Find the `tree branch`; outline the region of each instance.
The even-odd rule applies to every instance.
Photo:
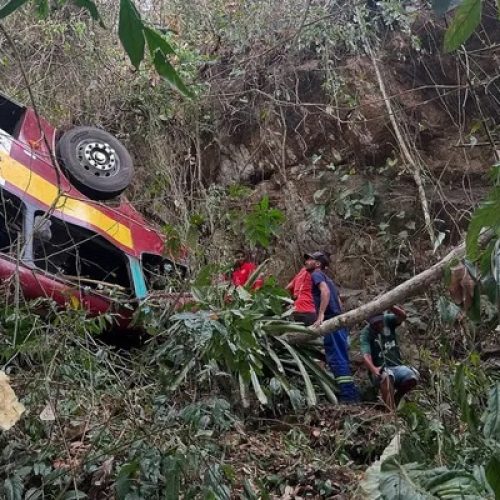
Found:
[[[322,323],[320,327],[315,330],[311,330],[311,334],[288,333],[283,336],[288,342],[297,344],[306,343],[311,340],[325,335],[342,327],[349,327],[359,323],[373,315],[378,314],[398,303],[403,302],[410,297],[427,288],[430,284],[440,280],[443,276],[445,268],[455,259],[462,259],[465,255],[465,243],[462,243],[451,251],[440,261],[428,269],[420,273],[389,291],[377,297],[368,303],[326,321]],[[493,232],[489,231],[482,235],[480,243],[483,246],[489,242],[493,236]]]
[[[412,169],[412,174],[417,187],[424,217],[426,229],[427,229],[432,246],[435,246],[436,239],[431,220],[429,207],[421,175],[421,165],[412,155],[397,123],[393,109],[389,98],[386,89],[377,60],[370,46],[366,42],[376,75],[380,90],[386,106],[390,121],[397,139],[403,157]]]

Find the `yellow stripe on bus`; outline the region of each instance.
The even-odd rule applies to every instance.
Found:
[[[133,245],[132,234],[128,227],[114,220],[87,202],[59,194],[57,186],[53,184],[9,156],[0,150],[0,178],[1,183],[7,182],[48,206],[53,208],[65,215],[73,217],[100,229],[120,244],[132,249]]]

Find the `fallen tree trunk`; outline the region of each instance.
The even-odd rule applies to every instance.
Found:
[[[454,259],[462,259],[465,255],[465,242],[451,250],[445,257],[430,268],[420,273],[389,291],[377,297],[368,303],[357,308],[325,321],[317,329],[313,330],[311,334],[293,333],[288,333],[283,336],[288,342],[295,344],[306,343],[314,339],[325,335],[342,327],[350,327],[368,318],[373,315],[378,314],[396,304],[401,303],[443,277],[444,270]],[[482,243],[491,239],[491,235],[482,238]]]

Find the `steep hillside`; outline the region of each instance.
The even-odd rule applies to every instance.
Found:
[[[483,1],[482,26],[460,50],[446,55],[441,47],[450,16],[438,16],[426,2],[390,0],[357,2],[339,0],[195,1],[138,2],[142,14],[177,49],[172,61],[196,96],[187,100],[167,85],[147,62],[135,70],[129,63],[115,33],[119,6],[105,0],[98,2],[106,28],[73,3],[51,5],[48,17],[37,19],[29,6],[2,21],[0,91],[36,109],[62,130],[85,123],[105,128],[124,142],[134,158],[137,175],[126,194],[149,220],[165,233],[168,245],[189,247],[193,291],[199,307],[172,319],[170,305],[150,303],[140,312],[149,327],[144,344],[123,350],[100,336],[108,319],[88,319],[80,310],[55,311],[51,305],[20,301],[6,284],[0,326],[0,361],[27,411],[16,427],[0,435],[0,498],[16,499],[301,498],[417,498],[442,475],[460,482],[457,494],[494,494],[484,478],[499,469],[483,465],[498,452],[498,424],[493,423],[500,388],[488,390],[497,377],[497,312],[492,302],[483,301],[481,321],[468,321],[450,300],[442,282],[404,304],[409,316],[401,335],[404,356],[421,371],[422,384],[395,415],[376,402],[359,354],[358,326],[352,329],[351,348],[355,377],[365,400],[362,405],[334,406],[324,376],[324,358],[313,348],[285,347],[266,328],[283,313],[282,287],[303,264],[303,252],[320,249],[332,252],[331,274],[340,285],[345,309],[353,309],[431,266],[463,239],[474,209],[491,191],[490,167],[499,161],[500,31],[495,2]],[[236,250],[249,250],[258,261],[270,260],[264,273],[275,278],[261,295],[210,288],[231,265]],[[375,472],[377,496],[362,491],[360,483],[368,466],[380,457],[395,435],[401,438],[403,463],[415,462],[415,469],[393,464]],[[453,498],[438,488],[432,498]]]

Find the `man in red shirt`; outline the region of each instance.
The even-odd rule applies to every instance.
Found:
[[[238,251],[235,256],[235,264],[234,269],[231,275],[231,281],[233,285],[238,286],[245,286],[245,285],[252,274],[257,268],[257,265],[249,260],[243,251]],[[263,282],[262,278],[259,277],[255,282],[251,288],[255,290],[262,286]]]
[[[316,320],[316,310],[312,294],[312,283],[311,274],[304,266],[295,276],[286,287],[294,299],[293,316],[294,321],[301,323],[307,326],[312,325]]]

